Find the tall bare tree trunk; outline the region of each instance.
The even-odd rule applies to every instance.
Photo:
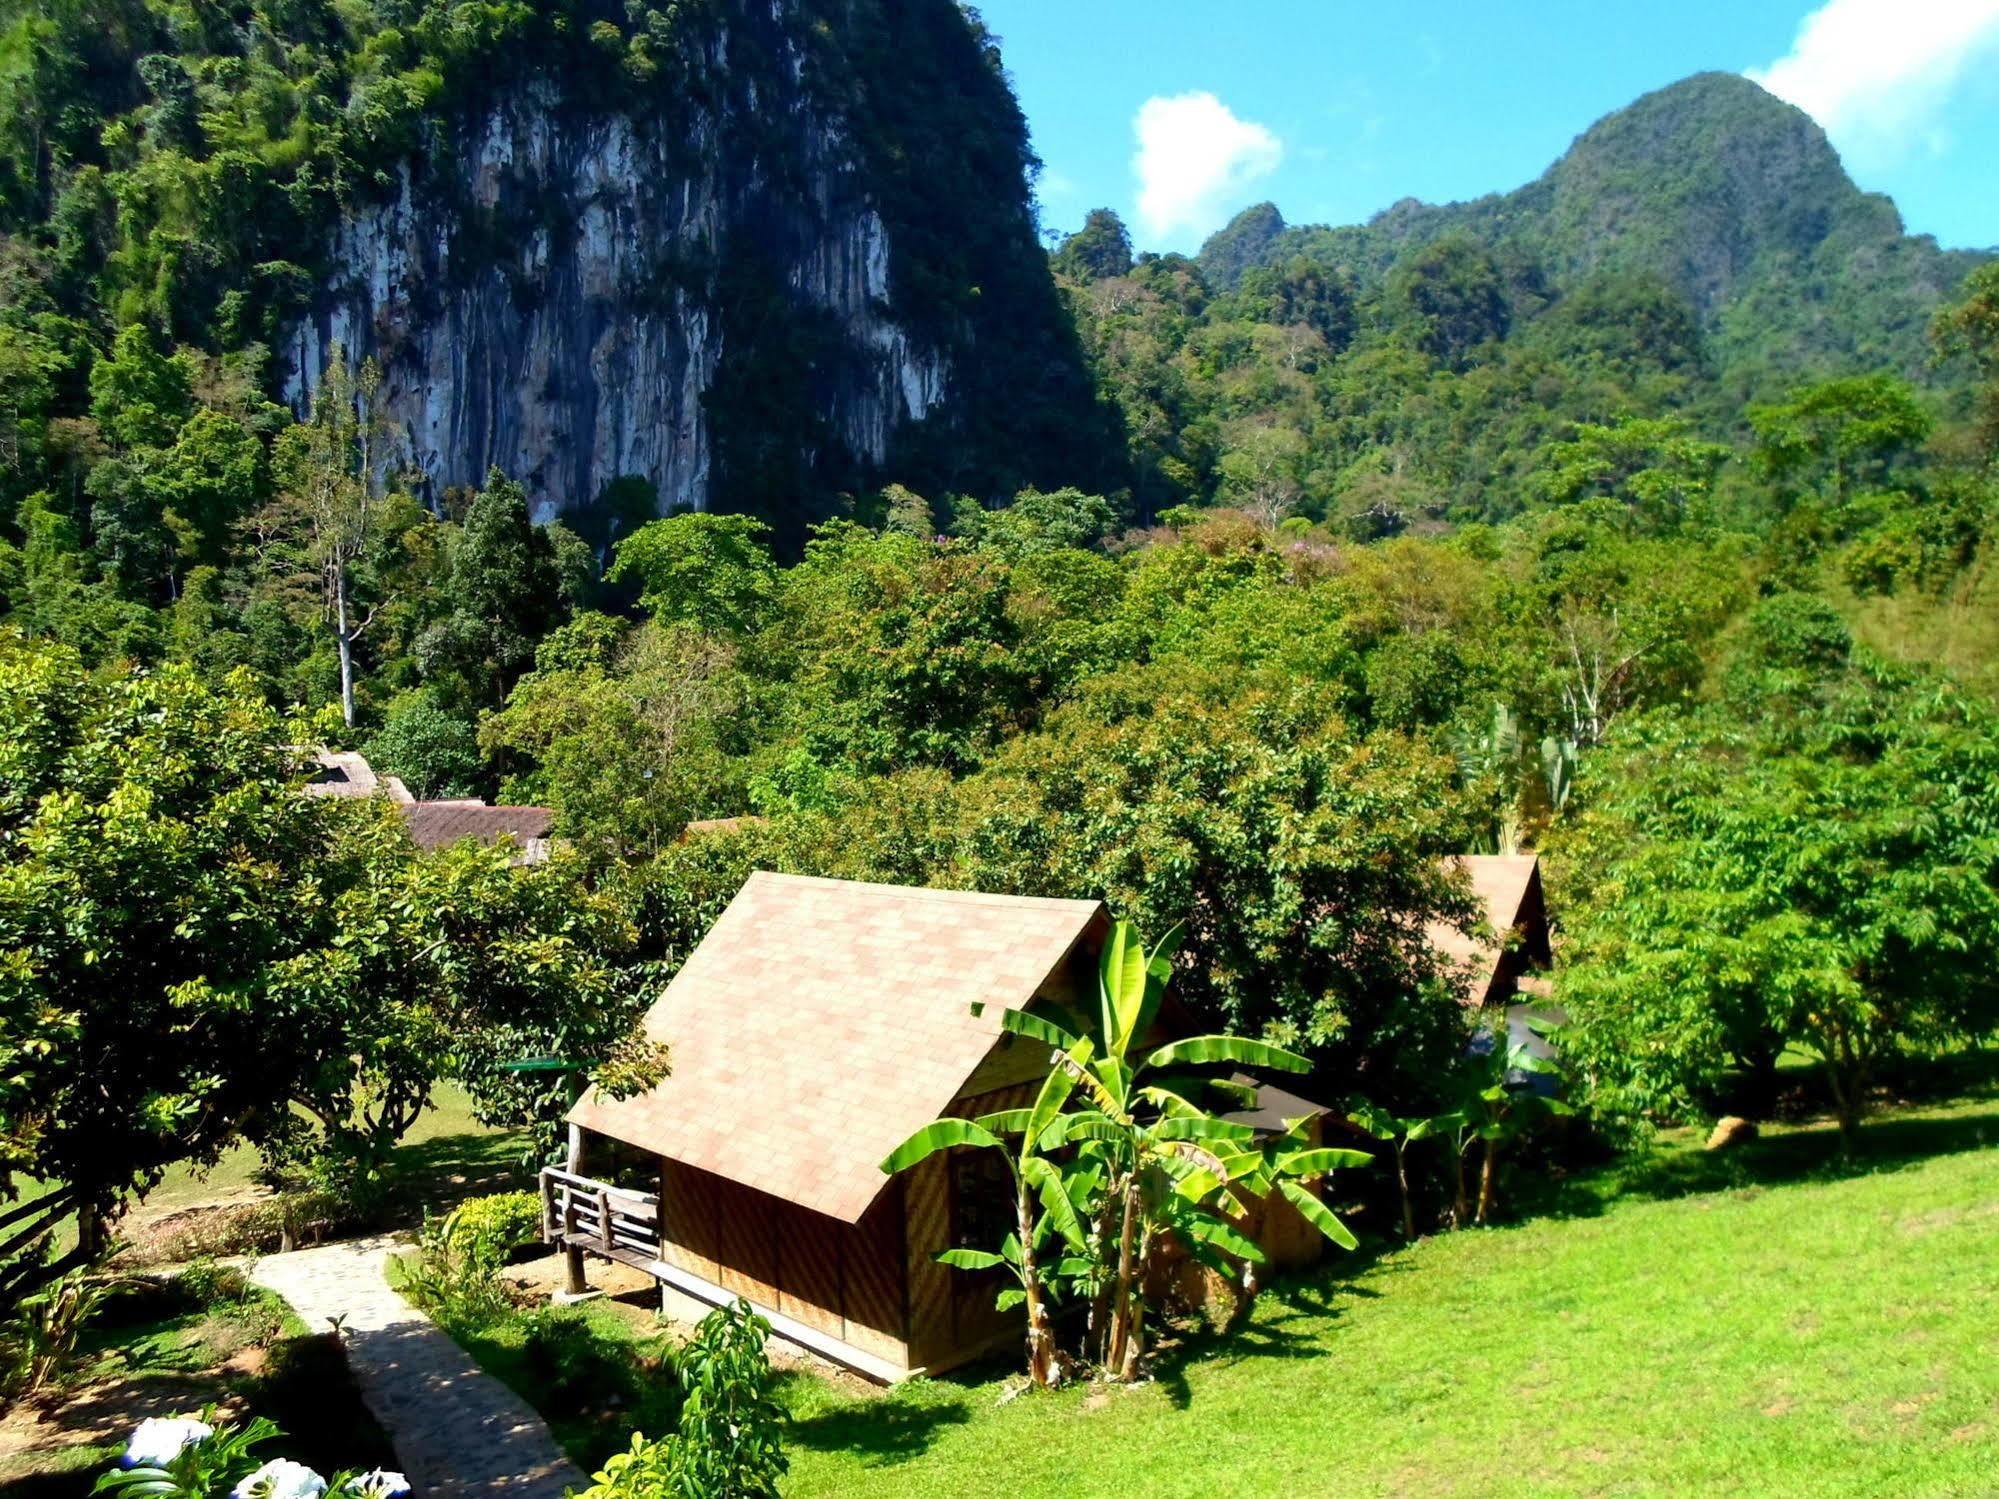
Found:
[[[1453,1193],[1452,1226],[1455,1230],[1465,1227],[1470,1216],[1467,1186],[1465,1178],[1465,1151],[1463,1145],[1454,1145],[1453,1156]]]
[[[354,674],[353,667],[353,637],[350,631],[346,576],[344,566],[336,560],[334,564],[335,632],[340,669],[343,721],[350,730],[355,724]]]

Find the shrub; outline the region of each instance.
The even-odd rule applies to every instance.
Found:
[[[443,710],[427,691],[401,693],[389,703],[383,727],[364,747],[369,760],[384,772],[400,777],[413,795],[420,799],[477,794],[480,762],[475,730],[469,721]]]
[[[19,1316],[0,1333],[0,1394],[9,1399],[34,1396],[60,1383],[75,1371],[79,1360],[78,1343],[82,1329],[102,1305],[111,1288],[104,1283],[87,1281],[77,1274],[66,1275],[21,1302]]]
[[[176,1277],[179,1290],[189,1303],[202,1308],[244,1302],[256,1293],[243,1268],[203,1257],[189,1262]]]
[[[541,1230],[541,1206],[537,1195],[527,1192],[492,1194],[467,1200],[456,1210],[453,1233],[457,1252],[478,1263],[489,1265],[494,1271],[507,1262],[516,1250],[538,1241]]]
[[[243,1425],[219,1424],[219,1412],[212,1405],[198,1417],[152,1418],[141,1422],[133,1431],[119,1463],[100,1478],[92,1492],[129,1496],[133,1499],[219,1499],[223,1494],[255,1499],[408,1499],[413,1490],[403,1474],[380,1469],[365,1473],[342,1471],[330,1481],[304,1464],[288,1458],[263,1459],[252,1450],[284,1436],[277,1424],[260,1416]]]
[[[710,1313],[679,1356],[679,1377],[685,1400],[676,1433],[660,1441],[636,1435],[629,1450],[611,1457],[581,1499],[773,1499],[788,1465],[779,1436],[783,1414],[768,1392],[770,1372],[764,1346],[769,1326],[740,1301]]]
[[[416,1250],[403,1260],[405,1294],[416,1303],[448,1320],[488,1322],[506,1313],[511,1303],[497,1276],[513,1250],[539,1233],[539,1204],[530,1193],[510,1193],[469,1200],[441,1220],[428,1219],[418,1236]]]
[[[185,1213],[167,1221],[133,1247],[136,1264],[175,1264],[187,1261],[273,1252],[296,1245],[321,1242],[335,1232],[358,1225],[348,1206],[334,1194],[318,1191],[282,1192],[270,1198]]]
[[[542,1308],[528,1315],[524,1325],[523,1354],[527,1368],[546,1392],[541,1403],[548,1413],[561,1419],[580,1416],[607,1405],[636,1406],[646,1392],[640,1388],[641,1377],[650,1377],[627,1346],[608,1346],[596,1337],[588,1321],[574,1312]]]

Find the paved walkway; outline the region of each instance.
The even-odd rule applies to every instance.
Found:
[[[498,1380],[487,1374],[440,1328],[387,1285],[382,1265],[393,1240],[379,1238],[335,1244],[266,1257],[255,1264],[251,1277],[286,1300],[314,1332],[338,1317],[348,1358],[366,1404],[388,1434],[419,1499],[476,1499],[482,1495],[509,1499],[561,1499],[568,1488],[584,1489],[588,1480],[561,1453],[538,1414]]]

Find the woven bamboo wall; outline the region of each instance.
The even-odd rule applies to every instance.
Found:
[[[662,1165],[663,1258],[671,1264],[894,1364],[908,1365],[903,1314],[901,1192],[892,1186],[857,1225],[847,1225],[697,1169],[666,1160]]]

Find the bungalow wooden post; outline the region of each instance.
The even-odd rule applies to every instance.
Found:
[[[564,1190],[563,1241],[565,1257],[565,1287],[567,1294],[578,1297],[588,1290],[582,1249],[575,1243],[576,1227],[575,1188],[565,1183]],[[572,1123],[569,1127],[569,1143],[565,1168],[573,1175],[580,1174],[584,1156],[584,1135],[581,1126]]]

